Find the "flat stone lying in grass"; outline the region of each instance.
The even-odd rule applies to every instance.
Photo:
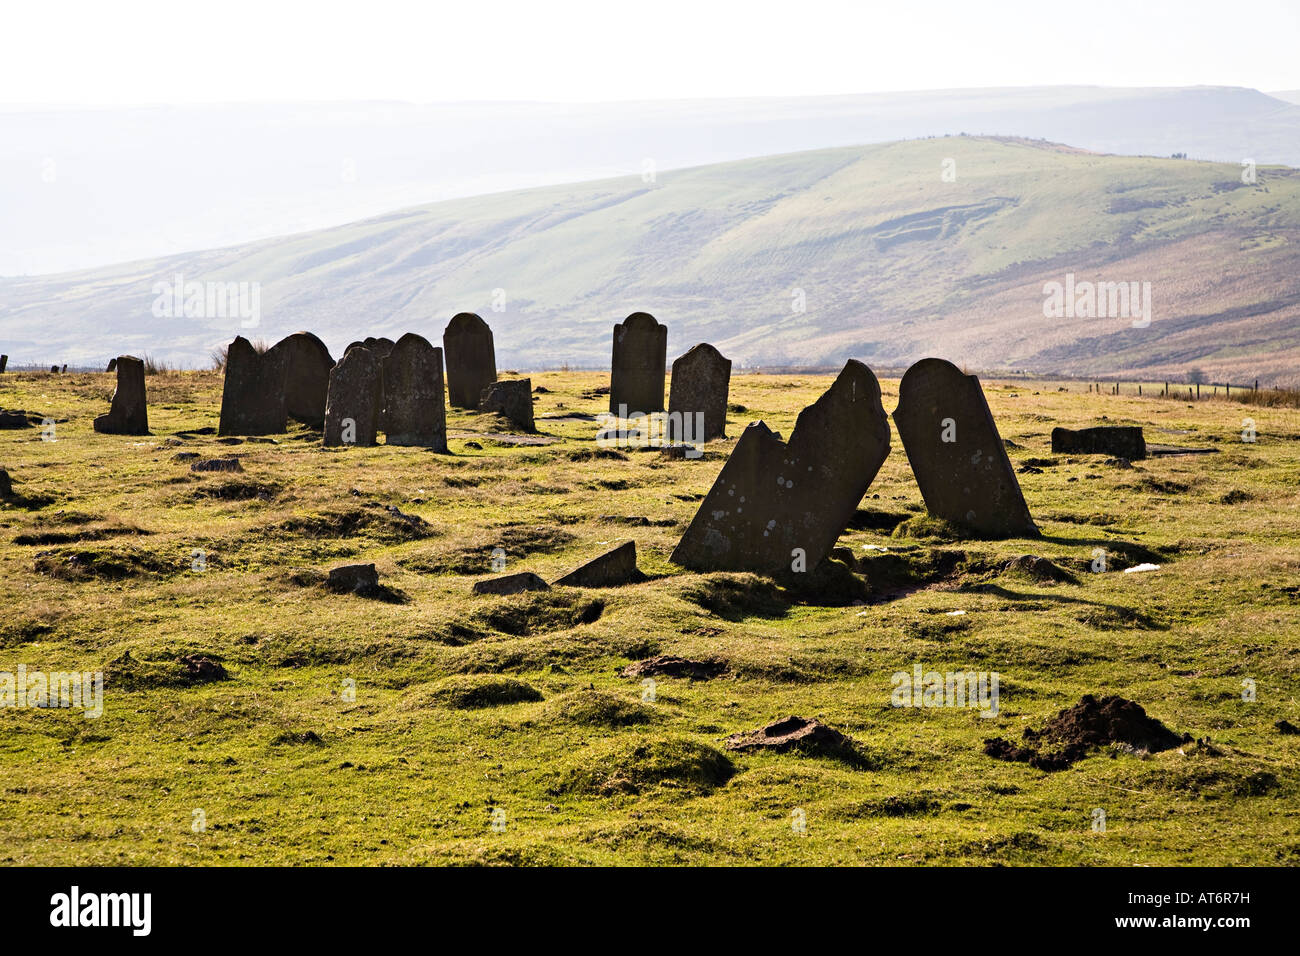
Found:
[[[593,587],[607,587],[633,583],[641,579],[636,560],[635,541],[630,541],[584,564],[556,581],[556,586]]]
[[[110,411],[106,414],[95,418],[93,424],[94,431],[108,434],[149,435],[144,363],[140,359],[130,356],[119,356],[116,369],[117,386],[112,397]]]
[[[673,563],[698,571],[749,571],[771,573],[813,569],[829,554],[889,452],[889,428],[875,377],[863,363],[850,360],[828,390],[816,402],[802,410],[787,444],[761,422],[752,423],[744,432],[671,556]]]
[[[380,586],[376,566],[372,563],[341,566],[329,570],[327,585],[330,589],[339,592],[351,592],[365,595],[376,592]]]
[[[977,377],[962,373],[954,364],[942,359],[928,358],[911,365],[899,384],[899,404],[892,415],[929,514],[984,537],[994,538],[1039,536]]]
[[[472,591],[477,594],[511,595],[527,591],[540,591],[549,590],[549,585],[541,578],[533,572],[521,572],[514,574],[475,582]]]
[[[1053,454],[1102,454],[1132,461],[1147,458],[1147,450],[1142,427],[1116,426],[1103,426],[1074,430],[1061,427],[1052,428],[1051,443]]]
[[[191,466],[191,472],[242,472],[244,468],[236,457],[210,459],[205,461],[195,461]],[[181,453],[174,457],[180,460],[182,455],[197,455],[193,453]]]
[[[724,661],[717,659],[695,660],[672,655],[658,655],[628,665],[621,673],[625,677],[647,677],[660,676],[682,678],[693,680],[707,680],[718,676],[726,672],[727,666]]]
[[[19,429],[33,427],[25,411],[18,410],[0,410],[0,429]]]

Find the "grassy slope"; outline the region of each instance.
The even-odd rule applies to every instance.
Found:
[[[1238,166],[1100,154],[1013,140],[957,137],[805,152],[662,173],[653,184],[634,177],[446,202],[302,236],[70,276],[0,284],[0,329],[11,355],[60,362],[68,355],[133,352],[195,358],[241,331],[237,322],[151,319],[152,282],[173,277],[262,282],[263,335],[271,339],[301,327],[313,328],[337,348],[364,334],[394,333],[472,308],[491,319],[503,365],[605,364],[611,322],[646,307],[669,325],[671,355],[705,339],[748,365],[837,364],[850,355],[895,368],[936,351],[972,367],[1133,378],[1173,378],[1195,363],[1219,379],[1294,384],[1300,352],[1300,171],[1262,168],[1256,186],[1240,187]],[[1155,321],[1143,331],[1115,319],[1044,319],[1042,285],[1071,272],[1085,280],[1152,282]],[[807,314],[790,311],[794,288],[806,292]],[[945,158],[956,160],[956,182],[940,180]],[[506,290],[506,312],[492,312],[494,289]]]
[[[183,688],[145,677],[137,689],[110,686],[100,721],[61,711],[0,711],[0,749],[6,770],[0,806],[0,863],[395,863],[514,862],[1295,864],[1300,858],[1296,740],[1273,730],[1279,717],[1300,723],[1296,706],[1300,411],[1252,408],[1260,443],[1239,443],[1240,405],[1188,404],[989,383],[985,389],[1014,461],[1045,456],[1052,423],[1141,422],[1151,439],[1218,446],[1213,458],[1154,459],[1123,471],[1081,458],[1021,478],[1045,540],[936,544],[849,530],[841,545],[885,545],[912,562],[934,547],[965,550],[977,564],[1032,551],[1080,567],[1097,546],[1141,545],[1164,553],[1159,573],[1081,575],[1078,584],[1042,585],[985,569],[870,608],[764,607],[762,600],[723,617],[688,598],[720,590],[724,579],[674,570],[665,559],[732,442],[717,443],[703,461],[661,461],[655,454],[589,459],[591,424],[540,424],[563,441],[542,448],[466,447],[463,434],[488,423],[454,413],[451,457],[398,447],[326,452],[304,434],[227,446],[210,437],[167,442],[175,430],[216,424],[220,379],[211,373],[150,377],[152,439],[94,435],[89,424],[112,390],[108,375],[0,377],[0,404],[69,420],[50,444],[30,432],[0,432],[0,460],[22,494],[51,502],[0,510],[0,666],[103,668],[123,655],[161,663],[195,651],[224,659],[232,681]],[[1125,694],[1177,730],[1210,737],[1223,754],[1095,755],[1054,775],[983,757],[981,739],[1034,727],[1087,692]],[[717,788],[678,785],[726,735],[791,714],[820,717],[863,742],[877,768],[857,771],[823,758],[737,756],[735,776]],[[630,534],[651,581],[609,591],[555,591],[553,602],[469,596],[494,544],[506,544],[512,570],[534,570],[549,579]],[[990,722],[969,711],[891,709],[890,674],[919,662],[929,669],[996,669],[1002,676],[1002,715]],[[733,379],[731,435],[758,416],[784,432],[829,379],[744,376]],[[639,706],[640,685],[616,672],[650,651],[726,657],[733,676],[700,683],[661,678],[656,703]],[[156,555],[160,571],[117,581],[68,582],[34,571],[39,552]],[[372,561],[410,603],[381,603],[292,583],[296,569],[325,569],[348,560]],[[447,681],[480,682],[502,675],[528,682],[545,699],[465,711],[449,706]],[[539,415],[600,411],[597,374],[540,374]],[[903,515],[920,509],[919,497],[898,439],[863,507]],[[425,517],[434,535],[401,541],[382,520],[346,535],[339,517],[378,514],[377,502]],[[670,768],[664,781],[621,796],[562,789],[583,774],[654,775],[656,760]],[[17,535],[72,532],[130,527],[146,534],[63,545],[14,543]],[[241,454],[244,475],[194,475],[173,453]],[[605,515],[675,518],[677,527],[626,527]],[[215,500],[202,491],[241,484],[266,498]],[[594,623],[566,626],[595,599],[607,605]],[[946,629],[940,612],[966,608],[969,629]],[[192,548],[210,553],[207,573],[189,571]],[[1092,807],[1107,811],[1108,833],[1090,832]],[[808,836],[791,833],[794,807],[807,812]],[[1258,702],[1240,701],[1242,678],[1258,681]],[[508,634],[529,607],[535,633]],[[490,830],[490,809],[506,809],[506,832]],[[323,515],[313,535],[286,521]],[[193,809],[207,812],[207,832],[191,832]],[[357,681],[354,704],[339,696],[347,678]],[[886,410],[896,404],[896,382],[884,382]],[[292,742],[310,729],[322,743]],[[1234,489],[1250,500],[1220,503]]]

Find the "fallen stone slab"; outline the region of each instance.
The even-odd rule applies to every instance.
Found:
[[[240,472],[244,470],[238,459],[231,457],[227,458],[219,458],[192,462],[190,470],[194,472]],[[180,453],[177,458],[188,453]]]
[[[555,581],[555,586],[594,587],[604,587],[617,586],[641,580],[641,575],[637,567],[636,560],[635,541],[630,541],[593,559]]]
[[[378,574],[374,563],[339,566],[330,570],[328,574],[327,586],[331,590],[339,592],[352,592],[365,595],[377,592],[379,588]]]
[[[632,663],[621,672],[624,677],[645,677],[660,676],[684,678],[692,680],[708,680],[726,672],[726,662],[716,659],[697,660],[671,655],[658,655]]]
[[[910,366],[899,385],[899,401],[893,417],[929,514],[985,538],[1032,537],[1039,536],[977,377],[965,374],[946,359],[926,358]]]
[[[853,739],[816,719],[791,716],[752,731],[733,734],[726,738],[724,746],[727,750],[736,751],[768,750],[779,753],[794,751],[808,754],[829,756],[856,761],[861,758]]]
[[[1209,448],[1178,446],[1159,444],[1148,444],[1146,448],[1148,457],[1163,457],[1172,456],[1217,454],[1220,450],[1216,448]]]
[[[0,429],[19,429],[33,427],[27,415],[24,411],[16,410],[5,410],[0,412]]]
[[[541,578],[533,572],[522,572],[475,582],[472,589],[474,594],[512,595],[528,591],[540,591],[549,590],[550,586]]]
[[[1051,435],[1052,452],[1062,454],[1102,454],[1131,461],[1147,458],[1147,450],[1142,428],[1134,426],[1102,426],[1075,430],[1059,427],[1053,428]]]
[[[862,363],[851,359],[828,390],[814,403],[802,410],[787,444],[761,421],[748,425],[671,556],[673,563],[695,570],[779,573],[813,569],[830,553],[889,452],[889,427],[874,374]]]

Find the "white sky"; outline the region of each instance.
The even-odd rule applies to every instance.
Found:
[[[1085,0],[1066,3],[977,0],[718,1],[708,0],[535,0],[531,2],[347,0],[305,3],[268,0],[74,1],[7,2],[0,30],[0,103],[45,105],[330,100],[612,100],[853,93],[969,87],[1086,84],[1117,86],[1233,85],[1267,90],[1300,89],[1300,0]]]

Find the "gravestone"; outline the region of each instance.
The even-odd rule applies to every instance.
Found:
[[[224,381],[218,435],[264,435],[284,432],[287,425],[284,389],[286,367],[284,354],[259,353],[246,338],[238,335],[227,349]]]
[[[900,383],[898,407],[892,415],[929,514],[988,538],[1039,536],[976,375],[966,375],[946,359],[926,358],[910,366]]]
[[[622,417],[663,411],[665,378],[667,328],[647,313],[637,312],[614,326],[610,392],[610,414]]]
[[[802,410],[787,444],[761,421],[748,425],[670,558],[675,564],[700,571],[752,571],[762,573],[812,571],[829,554],[889,452],[890,432],[876,378],[863,363],[850,359],[830,388],[813,404]]]
[[[7,354],[0,354],[0,374],[6,371],[8,359],[9,358]]]
[[[725,438],[725,431],[731,363],[711,344],[701,343],[693,347],[673,363],[669,399],[668,437],[670,441],[704,442],[717,438]],[[697,427],[701,414],[703,424],[702,435]]]
[[[591,560],[554,582],[556,586],[591,587],[604,587],[617,586],[638,581],[641,577],[636,561],[635,541],[629,541]]]
[[[510,420],[519,429],[530,432],[535,431],[531,385],[531,380],[526,378],[521,380],[506,380],[493,382],[483,389],[479,406],[480,411],[498,413]]]
[[[383,393],[385,401],[385,430],[387,444],[429,447],[438,451],[447,452],[442,350],[434,347],[422,336],[407,332],[398,341],[383,361]]]
[[[475,582],[472,588],[474,594],[512,595],[528,591],[542,591],[549,590],[549,585],[534,572],[522,572]]]
[[[12,481],[8,472],[4,469],[0,469],[0,498],[8,498],[13,497]]]
[[[1147,450],[1142,427],[1110,426],[1074,430],[1058,427],[1053,429],[1051,435],[1052,453],[1079,454],[1103,454],[1132,461],[1147,458]]]
[[[52,365],[49,372],[57,374],[59,371],[59,365]]]
[[[478,408],[484,389],[497,380],[493,334],[489,326],[477,314],[465,312],[454,315],[444,331],[443,337],[447,369],[447,380],[450,404],[457,407],[472,409]]]
[[[362,344],[376,354],[381,360],[386,357],[392,350],[395,344],[394,341],[385,337],[367,337]]]
[[[323,441],[325,446],[353,445],[370,446],[375,444],[382,411],[383,385],[383,368],[381,360],[369,349],[363,346],[349,349],[330,372],[325,416]]]
[[[106,368],[106,372],[109,373],[116,371],[117,365],[117,358],[113,358],[109,360]]]
[[[93,427],[95,431],[108,434],[141,435],[149,434],[148,426],[144,362],[132,356],[120,356],[116,362],[117,386],[112,398],[109,413],[94,418]]]
[[[300,331],[285,337],[265,353],[274,360],[282,355],[285,364],[284,401],[286,415],[314,428],[322,428],[328,391],[329,372],[333,368],[334,362],[325,344],[311,332]]]

